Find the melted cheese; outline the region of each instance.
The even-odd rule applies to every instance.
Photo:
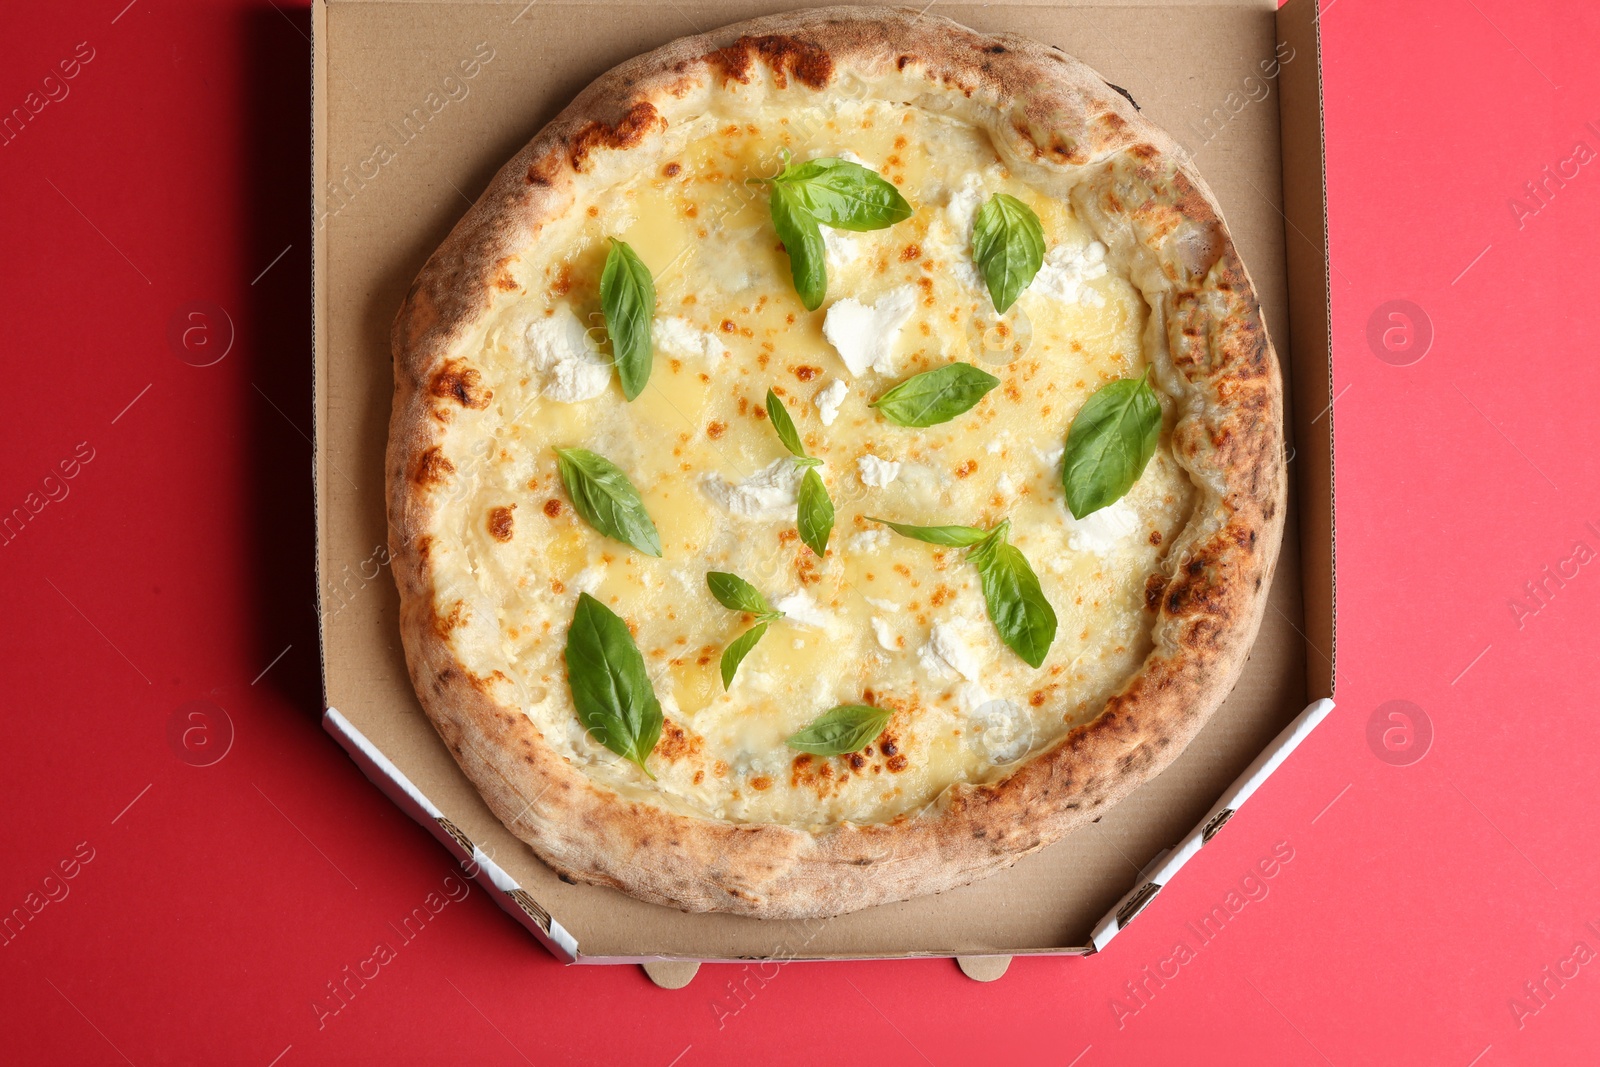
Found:
[[[981,131],[939,115],[878,102],[854,102],[745,122],[711,116],[675,130],[671,152],[551,225],[533,258],[513,265],[520,288],[468,357],[494,395],[487,409],[454,412],[445,449],[455,468],[433,529],[439,617],[458,621],[452,640],[469,667],[528,715],[551,745],[598,780],[644,801],[707,817],[815,826],[883,820],[928,804],[952,783],[990,780],[1099,712],[1152,648],[1144,587],[1188,517],[1196,491],[1165,442],[1132,492],[1105,515],[1074,523],[1059,485],[1062,442],[1075,411],[1104,383],[1144,371],[1145,301],[1069,207],[1012,178]],[[770,172],[781,147],[802,158],[849,151],[899,186],[917,210],[886,231],[827,233],[828,302],[816,313],[800,306],[761,191],[742,179]],[[631,622],[669,722],[650,763],[655,782],[593,741],[575,720],[561,653],[578,592],[590,591]],[[867,522],[869,513],[911,523],[989,525],[1006,518],[1061,621],[1053,648],[1037,671],[1004,647],[986,615],[977,573],[958,550],[916,543]],[[609,237],[626,239],[657,277],[656,366],[644,394],[627,404],[613,378],[596,396],[586,385],[599,316],[598,279]],[[1002,190],[1026,201],[1041,217],[1050,251],[1045,270],[998,326],[970,256],[972,215],[985,198]],[[604,538],[574,515],[555,471],[554,447],[588,447],[620,465],[643,495],[665,550],[654,560]],[[866,404],[900,379],[959,359],[974,362],[1002,380],[976,408],[943,425],[910,430],[888,423]],[[836,504],[837,522],[823,561],[794,532],[795,470],[762,409],[768,387],[783,396]],[[865,701],[896,710],[886,734],[857,757],[816,759],[785,748],[784,739],[834,704]],[[730,692],[721,689],[720,651],[751,623],[709,596],[706,571],[735,571],[787,612],[746,659]],[[517,506],[509,540],[491,535],[491,510]],[[1008,341],[992,347],[978,339],[998,327]]]

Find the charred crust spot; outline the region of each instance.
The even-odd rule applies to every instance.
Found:
[[[1153,546],[1159,546],[1164,539],[1160,530],[1153,530],[1149,536],[1149,543]]]
[[[1129,104],[1133,106],[1136,111],[1142,110],[1128,90],[1112,83],[1106,82],[1107,86],[1127,100]],[[1149,147],[1141,145],[1135,146],[1135,150]]]
[[[706,426],[706,433],[708,437],[714,440],[719,439],[725,434],[727,428],[725,424],[720,421],[714,420]]]
[[[757,37],[743,37],[727,47],[711,53],[707,59],[725,78],[744,83],[748,82],[755,58],[759,57],[772,71],[775,86],[780,89],[788,88],[789,77],[813,89],[824,88],[831,79],[834,67],[832,59],[825,50],[814,44],[784,35],[768,35]]]
[[[798,379],[803,382],[808,382],[812,380],[822,373],[821,368],[807,365],[802,365],[794,368],[793,372]]]
[[[885,765],[890,772],[898,773],[906,769],[908,765],[908,759],[903,755],[895,755],[888,759]]]
[[[1144,598],[1146,609],[1153,611],[1159,607],[1161,599],[1166,587],[1166,581],[1163,575],[1158,572],[1150,575],[1146,582]]]
[[[419,486],[431,486],[442,482],[451,474],[455,473],[455,467],[438,446],[432,446],[421,454],[412,472],[412,481]]]
[[[676,177],[681,172],[682,168],[678,162],[674,161],[666,164],[662,171],[665,177]]]
[[[984,51],[989,54],[1005,54],[1009,51],[1003,44],[995,43],[986,47]]]
[[[454,399],[463,407],[480,410],[487,407],[493,392],[483,387],[481,374],[477,369],[460,360],[449,360],[444,363],[430,381],[429,393],[438,399]]]
[[[508,506],[498,506],[491,509],[488,520],[488,528],[491,535],[498,541],[502,543],[509,542],[513,536],[513,511],[516,505],[512,504]]]
[[[881,743],[880,750],[885,757],[893,757],[897,755],[898,751],[896,743],[891,739],[887,739]]]
[[[593,120],[580,129],[573,137],[570,149],[571,162],[574,169],[582,173],[590,154],[603,149],[623,150],[638,146],[649,134],[666,129],[666,121],[649,101],[637,101],[613,125]]]
[[[915,261],[921,257],[922,253],[920,246],[916,243],[910,243],[903,248],[899,255],[900,262],[911,262]]]
[[[954,473],[957,478],[966,478],[978,470],[978,463],[976,459],[968,459],[955,468]]]
[[[908,54],[902,54],[896,59],[897,70],[904,71],[907,66],[914,61],[914,57]]]
[[[563,506],[562,501],[558,498],[553,497],[546,500],[542,507],[543,513],[548,517],[553,519],[558,517],[562,514]]]

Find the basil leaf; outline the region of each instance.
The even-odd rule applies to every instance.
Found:
[[[920,526],[897,523],[867,515],[867,520],[885,525],[904,536],[931,544],[949,546],[963,547],[977,544],[989,536],[988,532],[973,527],[956,525],[936,526]]]
[[[786,448],[797,458],[809,459],[796,426],[781,399],[769,388],[766,397],[766,410],[775,431]]]
[[[824,757],[849,754],[860,751],[882,734],[892,716],[892,711],[867,705],[841,705],[833,708],[787,739],[786,746],[800,751]]]
[[[661,734],[663,719],[660,703],[653,691],[643,658],[624,621],[599,601],[585,593],[580,595],[568,633],[565,652],[569,686],[579,719],[597,742],[639,766],[650,778],[655,777],[644,764]]]
[[[813,311],[819,308],[825,296],[827,283],[824,246],[819,224],[800,204],[797,196],[790,186],[774,184],[771,195],[771,211],[775,229],[790,258],[791,273],[796,291],[805,309]]]
[[[916,375],[898,384],[872,402],[869,406],[877,409],[893,422],[905,427],[925,427],[946,422],[975,406],[983,397],[1000,383],[999,379],[967,363],[958,362]]]
[[[764,620],[743,633],[726,647],[721,657],[720,666],[721,676],[725,692],[729,689],[740,664],[765,634],[770,624]]]
[[[732,610],[744,612],[759,616],[781,617],[760,591],[749,582],[730,572],[707,572],[707,584],[713,596],[724,606]]]
[[[860,232],[885,228],[910,217],[913,210],[895,186],[870,169],[855,163],[835,158],[819,158],[786,169],[773,182],[791,187],[800,206],[819,222],[834,228]]]
[[[984,278],[997,313],[1007,311],[1038,273],[1044,259],[1044,237],[1041,222],[1032,209],[1015,197],[1001,193],[993,196],[977,214],[974,225],[973,257]]]
[[[659,535],[639,493],[621,470],[604,457],[585,449],[556,449],[558,470],[575,509],[586,522],[599,532],[651,556],[660,557],[662,553]]]
[[[1061,479],[1070,511],[1079,520],[1121,498],[1140,477],[1158,445],[1163,413],[1147,372],[1142,378],[1116,380],[1095,392],[1073,418],[1066,440]]]
[[[600,294],[607,332],[612,344],[614,359],[625,398],[631,401],[643,391],[651,372],[653,351],[651,334],[656,301],[653,279],[648,269],[628,244],[613,238],[600,279]]]
[[[801,482],[798,493],[798,507],[797,528],[802,541],[820,557],[824,555],[835,517],[835,509],[824,484],[815,467],[807,470]]]
[[[988,613],[1004,643],[1032,667],[1038,668],[1048,653],[1057,629],[1057,617],[1042,591],[1038,578],[1021,552],[1006,541],[1007,524],[1002,524],[967,556],[978,568]]]

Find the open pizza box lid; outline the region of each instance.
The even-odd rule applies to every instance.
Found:
[[[939,13],[981,31],[1012,31],[1059,46],[1128,91],[1144,113],[1189,149],[1220,201],[1241,254],[1252,274],[1289,388],[1291,510],[1266,620],[1239,685],[1177,762],[1095,822],[1000,874],[962,889],[827,920],[775,921],[683,913],[559,878],[494,818],[430,725],[412,691],[399,639],[397,594],[387,569],[383,461],[392,388],[388,327],[415,273],[498,168],[587,83],[617,63],[685,34],[788,8],[770,0],[719,0],[686,8],[624,0],[579,0],[556,7],[525,3],[417,3],[406,0],[318,0],[313,7],[315,413],[319,583],[327,729],[383,792],[440,840],[508,913],[562,960],[590,963],[643,962],[659,985],[688,982],[698,961],[953,957],[976,979],[996,978],[1014,954],[1093,954],[1146,906],[1333,707],[1332,412],[1316,0],[1292,0],[1279,12],[1269,0],[1042,7],[1019,1],[941,5]]]

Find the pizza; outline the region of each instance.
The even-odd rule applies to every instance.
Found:
[[[1263,614],[1286,513],[1281,378],[1252,287],[1212,195],[1179,145],[1140,116],[1130,97],[1057,48],[899,9],[841,7],[783,14],[676,41],[600,76],[505,166],[420,272],[393,326],[396,387],[387,460],[390,535],[406,658],[423,709],[496,816],[560,875],[680,909],[773,918],[822,917],[957,887],[1001,869],[1091,820],[1175,759],[1236,682]]]

